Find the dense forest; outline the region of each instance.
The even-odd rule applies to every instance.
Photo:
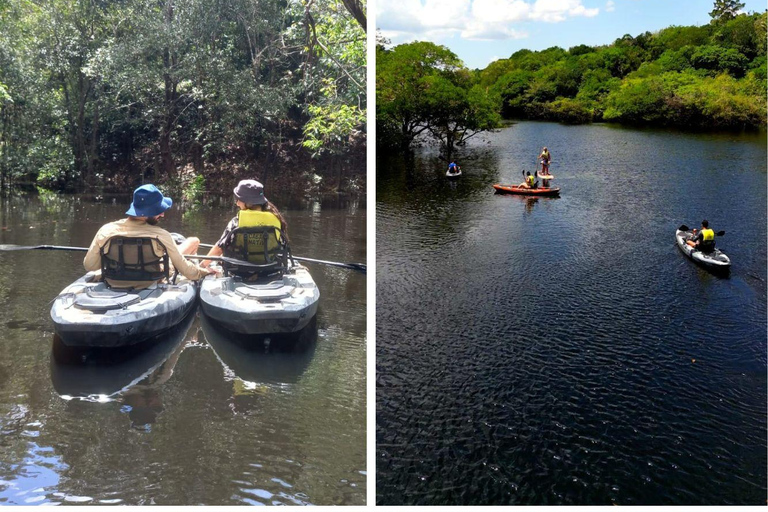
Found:
[[[478,132],[497,127],[502,118],[551,120],[569,123],[584,123],[606,121],[638,125],[674,126],[714,129],[763,129],[766,125],[766,13],[735,14],[742,5],[730,0],[716,0],[710,24],[703,26],[673,26],[655,33],[645,32],[634,37],[626,35],[605,46],[578,45],[567,50],[555,47],[540,51],[521,50],[480,70],[468,70],[449,49],[427,42],[416,42],[388,48],[381,38],[377,46],[377,144],[407,147],[418,137],[430,136],[449,149]]]
[[[54,190],[130,190],[139,183],[153,181],[191,197],[206,190],[231,190],[232,183],[242,177],[276,180],[286,186],[304,187],[308,182],[346,191],[365,186],[366,22],[363,0],[0,0],[0,185],[31,182]]]

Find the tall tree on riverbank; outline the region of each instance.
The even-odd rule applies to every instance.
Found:
[[[496,127],[500,119],[498,115],[498,98],[487,90],[474,84],[474,79],[455,54],[446,48],[429,42],[416,42],[397,46],[388,51],[382,46],[377,46],[377,126],[381,133],[380,140],[385,139],[402,148],[408,148],[418,136],[426,132],[442,142],[449,153],[456,144],[461,144],[475,134]]]
[[[736,0],[715,0],[713,10],[709,13],[712,18],[712,21],[717,23],[729,21],[735,17],[740,10],[744,8],[745,4]]]

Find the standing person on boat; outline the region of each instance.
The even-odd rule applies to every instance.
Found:
[[[549,175],[549,167],[551,160],[551,155],[547,148],[548,147],[544,147],[539,157],[540,162],[542,166],[541,174],[545,175]]]
[[[708,225],[708,221],[706,219],[701,222],[701,229],[697,234],[695,229],[693,230],[694,234],[694,238],[686,242],[688,245],[697,249],[704,253],[709,253],[715,250],[715,234],[714,230],[710,229]]]
[[[448,168],[448,172],[452,174],[456,174],[460,171],[460,167],[456,164],[454,160],[452,160],[449,165]]]
[[[233,242],[231,234],[235,229],[246,224],[250,226],[265,225],[272,225],[279,228],[286,237],[287,224],[279,210],[264,195],[264,186],[256,180],[241,180],[233,191],[235,196],[236,204],[239,209],[238,214],[230,220],[218,242],[210,250],[206,256],[220,256],[224,253],[224,249]],[[200,264],[206,267],[210,265],[211,260],[205,260]]]
[[[102,251],[107,246],[104,256],[116,260],[118,250],[113,248],[113,244],[106,245],[112,237],[143,238],[151,238],[157,240],[164,248],[172,264],[182,275],[191,280],[196,280],[215,272],[198,266],[184,258],[184,254],[196,254],[200,241],[195,237],[187,238],[181,245],[177,246],[170,233],[157,225],[160,219],[164,217],[164,212],[173,205],[172,198],[166,197],[152,183],[134,189],[132,206],[126,212],[127,218],[109,223],[101,227],[95,236],[83,261],[86,271],[96,271],[102,269]],[[151,285],[155,281],[134,281],[124,280],[116,281],[106,279],[110,287],[140,289]],[[156,254],[163,252],[163,247],[152,247]]]

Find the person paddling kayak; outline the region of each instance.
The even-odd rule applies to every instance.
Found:
[[[456,174],[456,173],[460,172],[460,167],[454,162],[456,161],[451,161],[448,167],[448,172],[452,174]]]
[[[165,211],[173,205],[172,199],[164,196],[154,185],[148,184],[137,188],[134,192],[132,204],[126,213],[127,218],[106,224],[100,228],[94,238],[82,263],[87,271],[101,270],[107,274],[104,278],[110,287],[142,289],[152,285],[156,280],[137,279],[137,277],[154,277],[163,273],[161,259],[166,253],[171,263],[183,276],[191,280],[197,280],[215,271],[199,267],[185,259],[183,255],[196,253],[200,240],[195,237],[189,237],[178,247],[169,232],[157,226]],[[151,244],[143,243],[147,239],[151,239]]]
[[[238,215],[231,219],[219,240],[206,256],[220,256],[237,243],[232,235],[238,227],[250,227],[271,225],[278,228],[283,236],[287,238],[287,225],[281,213],[264,195],[264,186],[256,180],[241,180],[233,191],[237,206],[239,210]],[[255,263],[262,263],[257,254],[248,254],[246,259]],[[207,268],[210,264],[211,260],[204,260],[200,265]]]
[[[529,171],[523,175],[525,176],[525,181],[519,185],[520,187],[524,188],[528,188],[532,189],[537,187],[537,183],[535,182],[535,178]]]
[[[714,230],[710,229],[708,225],[708,221],[706,219],[701,222],[701,230],[697,233],[695,229],[693,231],[694,235],[693,239],[686,241],[688,245],[705,253],[713,252],[715,248],[715,234]]]

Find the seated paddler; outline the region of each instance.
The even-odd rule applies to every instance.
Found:
[[[264,186],[259,182],[253,179],[240,181],[233,191],[236,205],[239,211],[236,216],[231,219],[220,238],[209,252],[207,256],[227,256],[259,265],[270,264],[282,251],[282,246],[287,240],[287,225],[281,213],[264,195]],[[201,263],[207,267],[212,260],[206,260]]]
[[[709,253],[715,250],[715,232],[709,226],[707,220],[703,220],[701,224],[701,228],[697,234],[695,228],[693,231],[694,235],[692,239],[685,242],[689,245],[705,253]]]
[[[101,271],[102,277],[111,288],[132,289],[143,289],[157,282],[167,281],[175,278],[176,271],[190,280],[196,280],[215,272],[197,265],[184,258],[184,254],[195,254],[201,241],[194,237],[187,238],[181,245],[177,245],[169,232],[157,225],[174,201],[169,197],[165,197],[152,183],[137,188],[133,194],[133,199],[125,218],[103,225],[96,234],[83,261],[86,271]]]

